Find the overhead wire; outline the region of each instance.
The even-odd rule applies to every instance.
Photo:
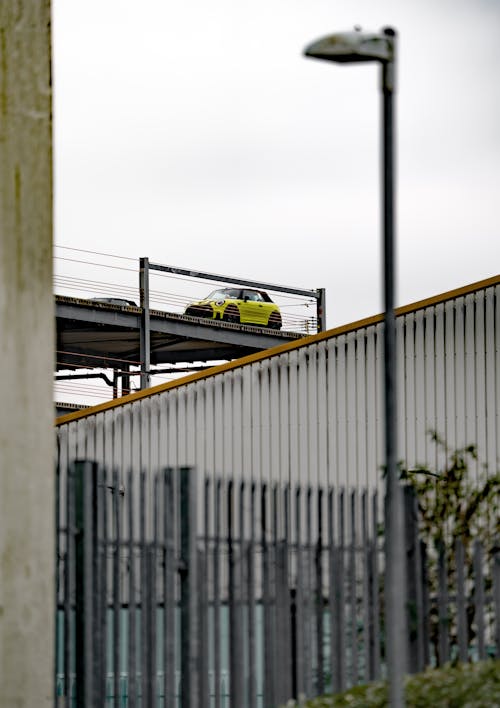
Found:
[[[104,257],[125,260],[137,263],[138,259],[133,257],[107,253],[93,250],[66,246],[55,244],[57,248],[90,254],[91,255],[99,255]],[[155,276],[166,277],[191,283],[200,279],[195,276],[191,277],[182,276],[172,273],[150,269],[150,276],[155,275]],[[108,264],[96,263],[88,261],[81,261],[74,259],[70,259],[59,256],[53,256],[57,259],[94,265],[137,272],[138,268],[134,269],[121,268],[117,266],[113,266]],[[280,297],[288,299],[295,299],[302,296],[295,295],[288,293],[282,293]],[[207,282],[220,283],[217,279],[206,278]],[[238,279],[236,276],[234,282],[238,284]],[[314,297],[311,301],[314,302]]]
[[[80,252],[82,252],[94,255],[101,255],[101,256],[114,258],[132,261],[137,261],[136,258],[113,254],[106,253],[92,250],[79,248],[75,247],[64,246],[59,244],[54,244],[54,247],[59,248],[66,250],[70,250]]]

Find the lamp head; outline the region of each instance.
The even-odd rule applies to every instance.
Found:
[[[351,32],[338,33],[327,36],[315,41],[306,47],[304,54],[308,57],[341,63],[378,61],[386,64],[394,60],[395,31],[391,28],[385,28],[379,33],[363,33],[357,29]]]

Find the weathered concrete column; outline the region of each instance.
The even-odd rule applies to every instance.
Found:
[[[0,369],[2,373],[0,400],[0,708],[37,708],[53,705],[54,627],[54,454],[52,389],[54,336],[54,318],[51,276],[52,206],[51,65],[50,0],[1,0],[0,5]]]

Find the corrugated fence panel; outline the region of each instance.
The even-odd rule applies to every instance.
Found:
[[[241,365],[235,364],[131,402],[94,413],[59,426],[59,463],[62,473],[75,458],[100,462],[109,470],[120,468],[121,484],[129,467],[150,474],[161,468],[189,466],[214,477],[310,484],[332,484],[339,487],[379,486],[383,459],[383,359],[382,322],[376,320],[356,329],[321,334],[269,357],[260,354]],[[498,463],[500,384],[499,363],[500,317],[497,299],[500,285],[494,284],[398,314],[398,369],[399,455],[408,467],[425,464],[435,469],[445,464],[445,452],[432,442],[428,431],[435,431],[451,449],[470,444],[478,445],[480,462],[473,471],[478,474],[484,461],[494,471]]]

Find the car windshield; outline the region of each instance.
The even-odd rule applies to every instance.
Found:
[[[235,299],[240,299],[240,289],[232,288],[225,288],[223,289],[219,289],[212,292],[207,298],[209,300],[222,300],[230,298]]]

